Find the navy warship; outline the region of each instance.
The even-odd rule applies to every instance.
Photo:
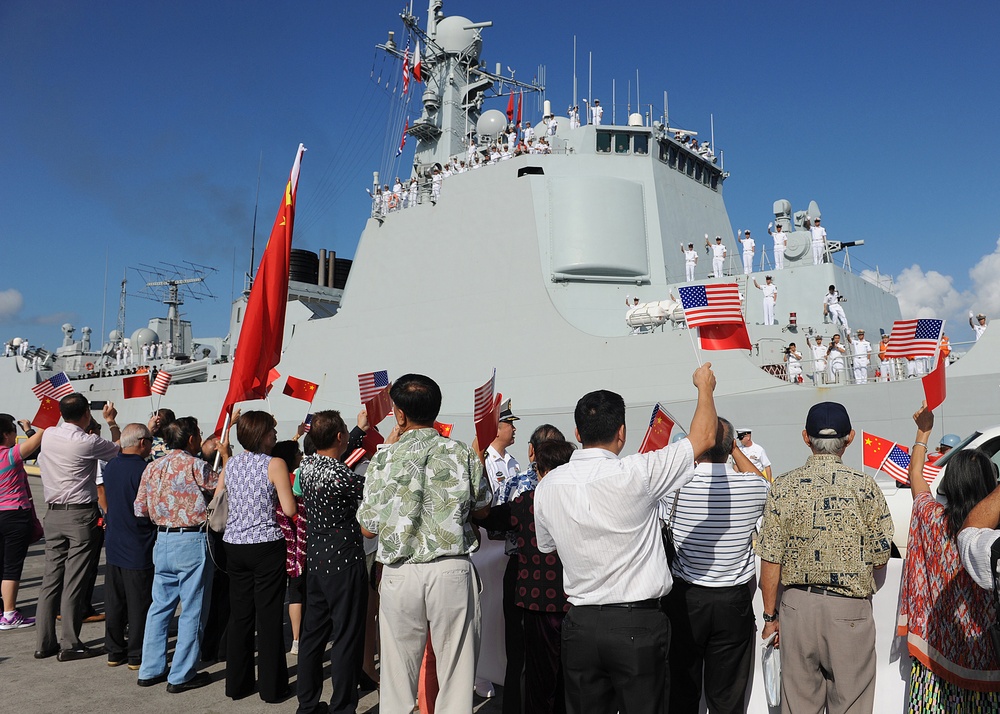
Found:
[[[912,432],[911,414],[922,398],[920,379],[885,379],[873,358],[867,383],[855,383],[848,353],[844,371],[801,383],[789,379],[783,354],[791,341],[798,345],[806,378],[813,373],[806,338],[831,337],[843,328],[825,321],[822,301],[828,285],[837,285],[852,329],[865,328],[870,339],[901,317],[897,299],[885,285],[851,271],[848,245],[829,240],[821,263],[814,264],[810,249],[809,221],[822,216],[818,203],[796,209],[786,200],[775,200],[770,212],[788,236],[783,269],[773,270],[770,238],[756,229],[758,252],[750,274],[745,274],[723,196],[727,176],[713,150],[663,117],[632,113],[624,124],[595,123],[591,112],[555,114],[547,101],[540,116],[524,113],[546,145],[544,151],[497,152],[512,120],[498,107],[511,106],[512,96],[545,89],[486,69],[482,36],[491,23],[444,15],[440,0],[431,0],[425,24],[407,10],[401,15],[410,41],[420,48],[421,80],[410,87],[420,112],[406,124],[414,155],[405,198],[375,201],[351,262],[330,252],[295,251],[280,372],[319,384],[312,406],[274,391],[268,401],[241,405],[272,410],[282,432],[290,434],[310,410],[337,409],[351,416],[359,410],[357,374],[386,369],[391,379],[410,371],[431,374],[444,389],[441,422],[454,423],[456,439],[473,439],[473,391],[496,369],[497,389],[512,400],[525,424],[552,423],[572,435],[574,404],[587,391],[605,387],[625,396],[630,450],[637,449],[657,401],[685,424],[696,406],[691,374],[701,361],[710,361],[718,377],[718,411],[740,426],[752,426],[755,440],[766,447],[776,474],[800,464],[808,454],[801,437],[806,411],[815,402],[831,399],[846,404],[856,428],[904,442]],[[247,298],[233,302],[228,337],[198,338],[167,291],[168,314],[127,336],[123,326],[95,348],[65,327],[63,346],[51,353],[0,358],[0,401],[5,411],[29,418],[39,407],[30,387],[62,371],[89,399],[115,401],[122,423],[147,420],[152,403],[144,399],[122,400],[122,375],[140,368],[117,360],[118,346],[171,345],[141,367],[168,371],[174,378],[161,405],[213,425],[223,404]],[[1000,334],[989,331],[948,368],[948,400],[939,412],[938,429],[963,434],[1000,421],[997,400],[983,398],[1000,384],[996,355]],[[753,348],[708,352],[698,350],[675,302],[681,285],[737,283]],[[768,273],[778,287],[775,324],[764,324],[760,285]],[[704,242],[719,235],[728,255],[721,278],[714,277]],[[692,243],[700,255],[693,281],[686,280],[682,247]],[[401,63],[414,61],[392,36],[379,47]],[[854,446],[846,454],[847,463],[861,467],[861,447]],[[885,490],[895,492],[895,483],[880,477]]]

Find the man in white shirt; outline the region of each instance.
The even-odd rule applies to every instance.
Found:
[[[719,278],[723,277],[724,262],[727,255],[727,251],[725,246],[722,242],[721,236],[717,236],[714,245],[709,244],[706,236],[706,245],[710,245],[713,254],[713,273],[714,277]]]
[[[844,330],[849,336],[850,331],[844,311],[840,304],[843,299],[835,287],[835,285],[829,285],[829,292],[825,295],[823,300],[824,308],[824,315],[829,317],[831,322],[835,325],[842,325]]]
[[[755,241],[751,237],[751,230],[746,230],[743,237],[739,240],[742,246],[742,251],[744,274],[748,275],[753,272],[753,262],[755,245]]]
[[[595,125],[601,125],[602,123],[603,111],[605,110],[601,107],[599,99],[595,99],[593,107],[591,109],[592,120],[591,123]]]
[[[523,139],[526,144],[530,144],[534,140],[535,136],[535,132],[532,126],[530,121],[525,123],[525,127],[523,133]]]
[[[784,256],[787,245],[787,234],[784,233],[780,222],[775,228],[773,234],[769,223],[768,231],[772,236],[774,242],[775,270],[782,270],[784,266]]]
[[[798,351],[795,343],[790,343],[785,352],[784,360],[786,363],[786,370],[789,381],[794,384],[801,383],[802,367],[801,362],[802,358],[802,354]]]
[[[997,488],[973,508],[964,522],[964,526],[957,536],[958,547],[962,565],[976,583],[985,589],[993,590],[996,575],[991,566],[991,552],[1000,538],[1000,530],[996,530],[1000,522],[1000,488]]]
[[[769,482],[773,480],[771,464],[765,450],[760,444],[753,442],[752,437],[752,433],[750,429],[739,429],[736,433],[739,450],[746,456],[753,465]]]
[[[827,354],[828,350],[827,345],[823,345],[823,336],[816,336],[814,345],[809,346],[809,339],[807,336],[807,345],[811,350],[813,361],[813,383],[818,386],[825,382],[824,378],[827,367]]]
[[[764,286],[760,286],[754,278],[754,286],[762,291],[763,295],[763,310],[764,320],[763,324],[768,325],[775,325],[774,311],[778,291],[776,286],[772,282],[772,276],[768,275],[765,278],[766,282]]]
[[[865,332],[862,328],[857,331],[857,338],[852,341],[853,361],[853,366],[855,381],[858,385],[867,383],[868,377],[868,369],[870,362],[870,356],[872,352],[872,346],[865,338]]]
[[[977,324],[973,324],[973,315],[970,311],[969,318],[969,323],[975,333],[975,338],[977,342],[986,331],[987,325],[985,314],[980,313],[975,317]]]
[[[813,224],[810,228],[812,253],[813,261],[814,265],[818,265],[824,262],[824,257],[826,250],[826,246],[827,234],[825,228],[820,226],[820,217],[813,218]]]
[[[710,712],[744,712],[748,679],[752,671],[755,623],[752,584],[757,573],[751,543],[770,488],[758,469],[735,444],[733,424],[720,417],[715,446],[700,457],[693,479],[675,496],[670,523],[677,554],[673,564],[674,588],[664,601],[671,622],[670,665],[670,714],[697,714],[703,691]],[[736,469],[726,463],[732,456]]]
[[[686,280],[690,282],[695,280],[695,270],[698,260],[698,256],[697,251],[693,248],[693,243],[689,243],[687,249],[685,250],[681,242],[681,251],[685,259],[685,270]]]
[[[564,588],[572,608],[565,618],[562,633],[562,654],[567,712],[574,714],[626,711],[630,714],[661,714],[667,711],[669,621],[660,608],[660,599],[669,592],[672,584],[659,527],[659,502],[694,477],[694,456],[712,447],[716,441],[717,417],[713,396],[716,379],[708,362],[692,375],[699,396],[688,436],[659,450],[619,458],[626,442],[625,403],[620,395],[604,390],[588,393],[578,402],[575,411],[576,435],[584,447],[574,453],[569,463],[554,470],[540,481],[535,493],[535,520],[538,548],[544,552],[557,551],[564,567]]]

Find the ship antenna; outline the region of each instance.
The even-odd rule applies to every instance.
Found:
[[[259,201],[259,191],[262,163],[262,150],[261,150],[259,162],[256,193],[255,196],[255,203],[252,227],[251,254],[250,259],[250,265],[248,275],[252,280],[254,274],[255,256],[255,241],[256,225]]]
[[[573,43],[573,105],[574,107],[578,105],[577,94],[577,36],[574,34]]]

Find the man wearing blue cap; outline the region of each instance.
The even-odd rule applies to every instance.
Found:
[[[765,620],[763,639],[776,632],[782,653],[782,712],[801,711],[872,712],[874,700],[876,664],[875,655],[875,631],[870,600],[875,588],[873,570],[887,564],[894,527],[885,499],[873,478],[845,466],[840,458],[856,436],[845,408],[839,403],[825,402],[814,405],[808,413],[802,438],[813,452],[804,466],[776,477],[765,506],[763,524],[755,549],[762,560],[760,578]],[[784,586],[779,622],[778,582]]]

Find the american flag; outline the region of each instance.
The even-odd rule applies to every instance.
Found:
[[[902,446],[894,445],[880,469],[899,483],[909,486],[908,471],[911,459],[910,455]],[[924,479],[929,483],[933,482],[943,468],[925,464],[923,470]]]
[[[496,369],[494,368],[491,378],[483,385],[475,390],[474,397],[474,421],[478,421],[484,417],[489,411],[493,405],[495,385]]]
[[[74,393],[75,391],[68,377],[64,372],[60,372],[31,388],[36,397],[41,401],[44,397],[48,397],[57,401],[64,397]]]
[[[937,349],[943,329],[943,321],[935,319],[896,320],[893,325],[886,353],[886,358],[926,357],[933,357]]]
[[[360,393],[360,401],[363,405],[368,402],[389,384],[387,370],[365,373],[358,376]]]
[[[687,323],[690,328],[719,324],[743,324],[738,286],[734,284],[711,284],[680,287],[679,292]]]
[[[309,433],[311,429],[311,425],[313,418],[313,414],[307,414],[304,420],[304,432]]]
[[[409,47],[407,43],[404,55],[402,71],[403,73],[402,82],[402,94],[407,94],[410,80],[410,58]]]
[[[151,390],[154,394],[161,395],[165,395],[173,375],[161,370],[157,374],[151,385]]]
[[[350,468],[354,468],[365,456],[367,452],[364,448],[358,448],[344,458],[344,463]]]

